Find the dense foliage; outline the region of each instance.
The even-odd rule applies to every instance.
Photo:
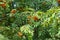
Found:
[[[0,0],[0,40],[60,40],[60,7],[56,7],[58,6],[57,3],[57,2],[56,0],[52,1],[44,0],[33,0],[35,1],[29,0],[30,1],[26,0],[20,0],[22,1],[18,0],[13,1],[9,0],[10,1],[6,0]],[[59,3],[60,1],[58,0],[58,1]],[[56,4],[54,4],[55,2]]]

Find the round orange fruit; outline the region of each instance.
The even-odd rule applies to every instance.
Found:
[[[57,0],[59,4],[60,4],[60,0]]]
[[[16,13],[16,9],[12,9],[11,12],[12,13]]]
[[[6,6],[6,5],[7,4],[4,3],[0,4],[0,7],[1,5],[4,9]]]
[[[38,19],[38,17],[37,16],[33,16],[33,18],[36,22]]]

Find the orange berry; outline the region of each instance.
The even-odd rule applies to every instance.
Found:
[[[56,0],[58,1],[59,4],[60,2],[60,0]]]
[[[11,13],[15,14],[13,13],[16,13],[16,11],[17,10],[13,9],[12,8]]]
[[[5,8],[6,6],[6,4],[2,4],[2,7]]]
[[[36,22],[38,19],[38,17],[37,16],[33,16],[33,18]]]
[[[7,4],[4,3],[0,4],[0,7],[1,5],[4,9],[6,6],[6,5]]]
[[[20,37],[24,35],[20,32],[18,32],[18,36]]]

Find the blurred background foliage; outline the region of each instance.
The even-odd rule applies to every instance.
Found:
[[[60,9],[59,4],[60,6],[60,0],[0,0],[0,37],[1,35],[0,40],[60,40]]]

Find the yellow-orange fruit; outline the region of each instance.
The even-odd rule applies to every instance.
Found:
[[[20,32],[18,32],[18,36],[20,37],[24,35]]]

